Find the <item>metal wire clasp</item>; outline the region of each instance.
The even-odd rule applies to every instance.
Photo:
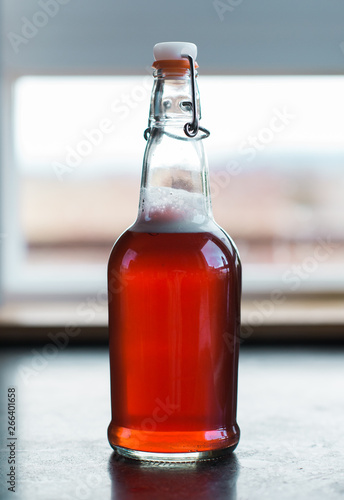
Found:
[[[197,114],[196,90],[195,71],[195,64],[192,56],[188,54],[181,54],[181,57],[188,59],[190,66],[191,86],[192,108],[193,114],[193,118],[191,123],[186,123],[184,126],[184,131],[187,136],[191,138],[196,136],[200,130],[205,133],[205,137],[207,137],[211,134],[208,130],[199,126],[199,118]]]
[[[193,118],[191,123],[185,123],[184,130],[185,134],[189,137],[194,137],[197,135],[199,128],[199,120],[197,115],[196,96],[195,68],[194,60],[192,56],[187,54],[181,54],[181,57],[188,59],[190,65],[191,87],[192,104]]]
[[[196,88],[195,73],[195,65],[194,60],[192,56],[188,54],[181,54],[181,58],[187,58],[189,62],[190,66],[191,87],[192,109],[193,116],[192,118],[192,122],[189,122],[184,125],[184,131],[186,136],[190,138],[196,137],[199,131],[202,131],[204,135],[198,138],[202,139],[210,136],[210,132],[206,129],[199,126],[199,118],[197,114]],[[144,137],[147,141],[150,134],[150,128],[148,127],[144,132]]]

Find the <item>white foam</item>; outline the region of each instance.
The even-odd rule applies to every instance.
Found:
[[[212,218],[208,211],[205,198],[202,193],[195,193],[182,189],[178,189],[167,187],[151,187],[147,188],[141,188],[140,209],[139,217],[132,230],[143,232],[195,232],[204,231],[209,225],[213,225]]]

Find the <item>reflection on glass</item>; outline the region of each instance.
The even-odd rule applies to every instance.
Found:
[[[109,461],[109,472],[112,483],[112,500],[130,500],[134,499],[147,500],[170,500],[174,499],[201,500],[236,500],[236,485],[239,473],[239,463],[234,453],[226,459],[186,464],[175,464],[143,463],[133,460],[125,459],[113,453]]]

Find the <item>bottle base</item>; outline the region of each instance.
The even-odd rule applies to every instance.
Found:
[[[230,454],[236,447],[239,441],[240,435],[240,430],[237,423],[227,428],[222,427],[209,430],[175,430],[163,431],[135,429],[124,427],[116,426],[112,420],[108,429],[108,438],[110,446],[120,455],[133,459],[144,461],[165,462],[194,462],[213,459]]]
[[[238,443],[226,448],[196,452],[174,453],[148,452],[130,449],[118,446],[113,446],[113,449],[120,455],[126,458],[144,461],[170,463],[185,463],[196,462],[215,459],[228,456],[234,451]]]

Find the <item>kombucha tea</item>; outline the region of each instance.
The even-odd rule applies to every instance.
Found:
[[[108,433],[111,446],[152,453],[187,453],[208,451],[227,448],[233,450],[239,440],[239,430],[236,421],[238,342],[240,319],[240,264],[235,248],[224,231],[180,233],[152,233],[136,232],[129,229],[118,240],[110,257],[108,270],[112,419]]]

